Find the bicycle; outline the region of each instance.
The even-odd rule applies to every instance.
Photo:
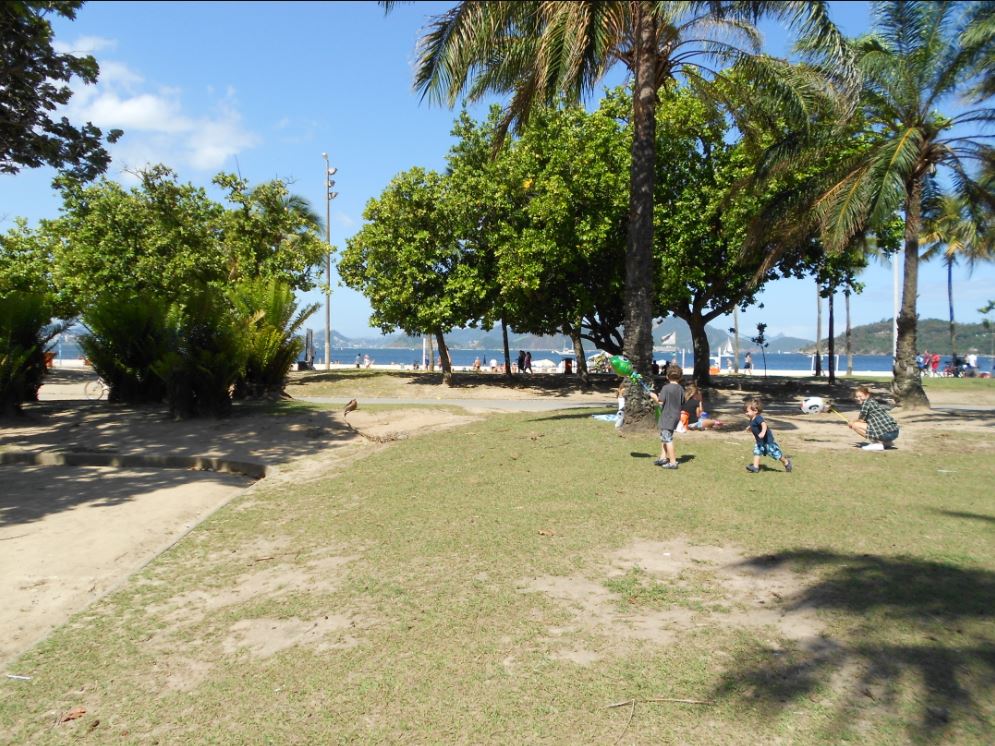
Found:
[[[84,384],[84,394],[88,400],[100,400],[109,395],[110,387],[102,378],[98,377],[97,379],[88,381]]]

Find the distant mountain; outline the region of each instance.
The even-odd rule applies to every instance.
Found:
[[[476,349],[499,350],[503,345],[500,326],[488,331],[474,328],[452,330],[445,335],[447,345],[457,349]],[[344,336],[332,329],[332,348],[386,348],[417,349],[421,347],[421,337],[414,337],[402,334],[372,338],[350,338]],[[544,336],[515,333],[509,329],[509,348],[513,351],[521,350],[540,351],[572,349],[572,341],[566,335],[552,335]],[[693,346],[689,327],[683,320],[669,316],[653,328],[654,347],[658,352],[668,350],[661,345],[664,337],[676,332],[676,348],[690,350]],[[770,337],[768,350],[775,352],[794,352],[813,344],[811,340],[782,336]],[[721,329],[706,325],[706,333],[713,352],[730,340],[732,335]],[[740,352],[756,351],[757,347],[746,337],[740,336]],[[323,348],[323,330],[315,329],[315,345],[319,350]],[[593,345],[585,340],[584,349],[593,352]]]

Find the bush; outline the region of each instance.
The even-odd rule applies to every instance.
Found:
[[[96,371],[110,387],[109,400],[130,403],[161,402],[165,395],[165,386],[161,378],[155,374],[153,368],[169,351],[174,339],[166,324],[169,306],[166,302],[154,297],[124,295],[103,298],[84,314],[84,323],[91,332],[80,339],[80,345]]]
[[[299,310],[292,290],[287,284],[271,279],[246,282],[231,290],[231,298],[237,313],[246,323],[249,331],[246,338],[247,358],[244,374],[237,379],[234,395],[238,398],[250,397],[278,396],[283,392],[289,372],[303,349],[303,341],[296,335],[304,322],[319,308],[318,304],[309,305]]]
[[[185,303],[172,305],[167,318],[170,340],[166,353],[152,368],[165,385],[167,402],[174,417],[183,418],[201,415],[226,416],[231,411],[231,391],[236,381],[244,374],[247,357],[247,343],[250,333],[248,321],[237,314],[228,299],[217,289],[206,288],[188,297]]]
[[[0,415],[20,414],[23,401],[35,401],[45,373],[44,348],[48,341],[61,331],[61,327],[55,330],[45,331],[51,316],[51,308],[48,297],[42,294],[14,291],[0,297]]]

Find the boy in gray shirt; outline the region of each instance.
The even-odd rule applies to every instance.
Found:
[[[675,365],[667,367],[667,383],[662,386],[658,395],[650,391],[651,398],[658,404],[662,405],[662,412],[658,422],[660,431],[661,449],[660,458],[654,461],[655,465],[668,469],[677,469],[678,465],[673,442],[673,435],[678,423],[683,402],[683,390],[679,383],[683,374],[679,367]]]

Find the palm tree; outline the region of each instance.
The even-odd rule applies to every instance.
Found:
[[[783,117],[803,120],[811,110],[811,97],[825,93],[825,86],[794,85],[798,72],[789,72],[785,63],[760,55],[761,39],[754,23],[763,16],[779,18],[800,34],[806,55],[817,64],[807,69],[845,82],[851,69],[848,45],[828,18],[826,2],[722,2],[718,1],[658,2],[636,1],[586,1],[459,2],[447,12],[434,17],[420,42],[415,85],[423,94],[453,106],[464,93],[472,101],[490,93],[511,94],[503,126],[524,122],[534,106],[553,103],[560,95],[573,102],[588,94],[615,64],[621,62],[633,77],[633,88],[629,223],[626,256],[624,348],[638,371],[647,376],[652,362],[653,275],[653,208],[657,91],[679,77],[704,95],[719,99],[730,81],[710,65],[734,65],[743,72],[732,83],[733,87],[761,84],[766,94],[784,102]]]
[[[985,220],[984,211],[971,211],[963,198],[949,194],[942,194],[935,201],[921,240],[928,246],[920,258],[927,260],[941,254],[947,270],[947,283],[949,314],[949,327],[951,358],[956,360],[956,343],[952,270],[959,258],[964,258],[972,269],[976,261],[995,258],[995,248],[993,244],[993,231],[989,228],[990,220]]]
[[[992,149],[984,142],[989,135],[965,134],[967,126],[995,123],[995,110],[981,105],[989,94],[977,87],[977,81],[991,72],[981,61],[990,57],[995,12],[989,3],[913,2],[896,0],[874,4],[875,32],[857,42],[858,67],[863,75],[863,107],[873,141],[839,182],[817,203],[827,247],[842,247],[869,223],[879,223],[899,209],[904,212],[905,263],[901,306],[897,321],[898,332],[893,388],[896,399],[908,407],[930,406],[916,368],[916,301],[923,200],[928,181],[940,167],[951,171],[957,191],[972,205],[993,201],[991,189],[975,181],[973,162],[991,160]],[[940,113],[939,107],[970,91],[978,91],[974,108],[949,117]]]

